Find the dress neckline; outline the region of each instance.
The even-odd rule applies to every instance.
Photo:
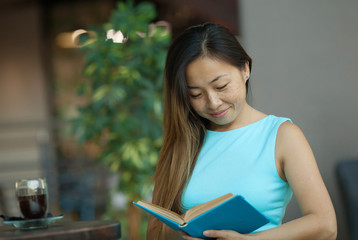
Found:
[[[247,125],[234,129],[225,131],[215,131],[207,129],[206,131],[207,133],[216,134],[222,134],[234,132],[239,131],[241,131],[245,129],[249,128],[258,124],[266,120],[272,116],[273,115],[268,115],[263,118],[256,121]]]

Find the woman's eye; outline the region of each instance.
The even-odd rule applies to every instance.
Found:
[[[202,95],[201,94],[201,93],[197,94],[191,94],[190,96],[193,98],[197,98]]]
[[[221,90],[225,88],[228,84],[226,84],[220,87],[217,87],[218,90]]]

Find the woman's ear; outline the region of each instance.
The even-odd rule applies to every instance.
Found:
[[[249,62],[247,61],[244,66],[244,67],[241,72],[245,83],[247,82],[247,81],[250,77],[250,73]]]
[[[245,64],[244,71],[245,75],[245,79],[249,79],[250,77],[250,73],[251,75],[250,70],[249,63],[248,60]]]

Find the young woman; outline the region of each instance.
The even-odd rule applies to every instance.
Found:
[[[166,61],[164,91],[165,96],[164,117],[164,130],[163,143],[155,176],[155,186],[153,196],[153,203],[180,213],[198,204],[206,202],[229,192],[242,195],[257,209],[269,219],[269,223],[250,234],[242,234],[228,230],[217,231],[209,229],[203,233],[208,237],[220,239],[270,239],[275,240],[300,239],[304,240],[335,239],[337,234],[335,213],[328,193],[320,175],[314,156],[306,139],[299,128],[289,119],[265,114],[251,107],[245,100],[251,71],[252,60],[229,30],[219,25],[208,23],[187,29],[171,44]],[[174,239],[178,236],[187,239],[195,239],[183,233],[176,233],[152,217],[148,223],[147,239]],[[287,223],[281,224],[288,203],[294,193],[302,211],[302,217]]]

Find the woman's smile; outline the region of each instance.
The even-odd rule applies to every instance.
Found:
[[[225,110],[212,113],[208,113],[215,118],[221,118],[225,116],[229,110],[229,108]]]

